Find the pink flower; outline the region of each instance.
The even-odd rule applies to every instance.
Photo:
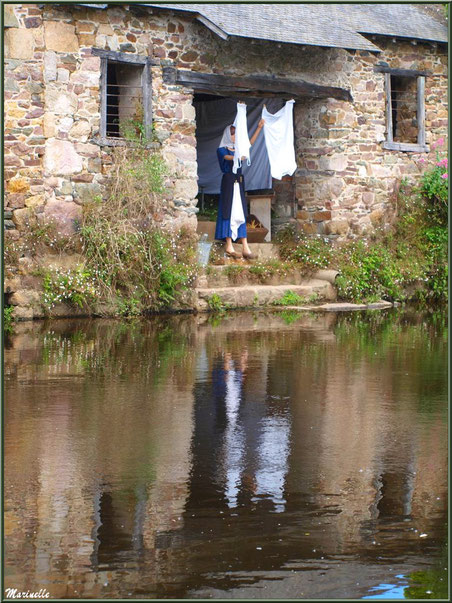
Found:
[[[432,144],[432,148],[435,148],[439,146],[443,146],[444,142],[444,138],[440,137],[436,142]]]
[[[426,159],[424,158],[420,158],[419,161],[421,163],[425,163],[426,161]]]
[[[441,178],[444,179],[448,179],[448,175],[449,174],[445,173],[441,175]]]

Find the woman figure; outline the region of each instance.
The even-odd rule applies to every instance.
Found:
[[[232,172],[235,148],[235,127],[231,125],[225,128],[221,142],[217,152],[218,159],[223,175],[222,179],[215,235],[215,239],[221,240],[225,240],[225,252],[227,256],[235,258],[242,257],[234,249],[232,243],[231,218],[232,204],[234,183],[239,181],[244,216],[247,217],[247,208],[245,195],[244,180],[242,173],[242,169],[238,167],[236,175]],[[246,221],[238,228],[237,241],[241,240],[243,247],[243,258],[252,260],[255,256],[251,253],[247,240]],[[250,140],[250,144],[253,145],[262,129],[265,122],[261,119],[254,134]]]

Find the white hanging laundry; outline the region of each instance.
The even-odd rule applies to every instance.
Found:
[[[235,182],[233,186],[233,195],[231,211],[230,225],[232,237],[232,240],[236,241],[238,233],[238,229],[241,225],[245,223],[245,218],[243,208],[241,195],[240,186],[239,182]]]
[[[251,146],[248,134],[246,111],[246,103],[237,103],[237,114],[233,124],[236,129],[235,132],[235,149],[233,167],[232,169],[233,173],[237,173],[237,169],[242,166],[242,157],[246,157],[248,166],[250,163],[250,148]]]
[[[279,180],[285,175],[292,175],[295,171],[297,167],[295,158],[293,124],[293,111],[294,99],[286,102],[284,107],[274,114],[269,113],[264,106],[261,117],[265,120],[264,129],[264,133],[266,146],[271,168],[271,173],[272,177]]]

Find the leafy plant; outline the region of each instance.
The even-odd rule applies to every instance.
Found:
[[[302,297],[290,290],[287,290],[281,298],[272,302],[272,305],[277,306],[292,306],[301,304],[306,303],[306,299]]]
[[[42,300],[45,307],[50,311],[56,304],[65,302],[77,306],[81,308],[87,306],[97,298],[96,280],[92,273],[83,266],[79,266],[74,269],[64,270],[57,268],[51,268],[45,271],[43,282],[43,296]]]
[[[185,291],[194,285],[198,268],[197,262],[196,235],[183,228],[178,231],[162,230],[158,225],[160,207],[163,203],[165,164],[160,156],[152,152],[139,140],[135,146],[114,148],[112,156],[114,169],[110,179],[111,183],[105,200],[95,198],[91,203],[85,204],[80,236],[84,255],[88,265],[98,277],[100,296],[105,301],[112,301],[121,315],[135,315],[141,312],[170,306],[180,301]]]
[[[221,313],[219,314],[224,313],[224,312],[229,305],[225,303],[217,293],[214,293],[213,295],[208,298],[207,302],[210,310],[214,312]]]
[[[4,333],[9,334],[7,333],[12,333],[14,329],[13,327],[14,317],[14,306],[5,306],[3,312],[3,327]]]

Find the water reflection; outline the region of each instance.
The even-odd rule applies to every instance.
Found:
[[[288,403],[276,407],[266,399],[268,356],[264,356],[259,370],[259,383],[253,383],[252,398],[247,393],[246,384],[249,352],[246,346],[235,360],[230,352],[225,352],[213,363],[212,378],[213,394],[220,406],[224,405],[226,423],[219,457],[217,482],[223,485],[228,508],[237,508],[239,494],[243,500],[247,492],[249,500],[255,503],[261,499],[268,499],[273,502],[275,511],[282,512],[285,507],[284,489],[289,449],[290,423],[288,417]]]
[[[232,314],[212,325],[206,317],[183,316],[121,323],[112,321],[66,321],[19,325],[17,334],[6,341],[5,480],[6,587],[35,590],[46,586],[53,597],[189,597],[308,598],[371,597],[408,583],[396,577],[430,569],[442,546],[447,505],[447,350],[445,314],[432,315],[398,311],[389,313],[301,315],[288,322],[283,316]]]

